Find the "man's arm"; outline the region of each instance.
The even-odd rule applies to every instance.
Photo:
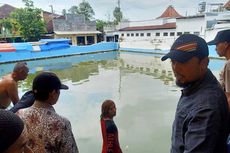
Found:
[[[79,152],[76,141],[75,140],[74,136],[72,132],[71,124],[69,120],[65,120],[65,123],[63,129],[62,127],[61,138],[60,136],[61,140],[61,145],[59,146],[57,146],[57,148],[60,147],[59,150],[59,152],[64,153],[79,153]]]
[[[214,149],[216,145],[216,143],[218,143],[219,134],[221,126],[220,123],[220,116],[219,112],[211,109],[202,109],[204,110],[199,110],[195,115],[191,117],[188,124],[188,128],[186,132],[185,133],[184,142],[185,140],[185,153],[193,153],[197,152],[208,153],[214,152]]]
[[[18,84],[15,82],[13,81],[9,83],[7,88],[7,92],[10,100],[12,101],[14,105],[19,101],[18,90]]]
[[[30,90],[26,92],[21,98],[9,111],[13,111],[11,112],[15,113],[19,110],[23,108],[25,108],[29,107],[33,105],[35,101],[35,98],[33,93],[32,90]]]

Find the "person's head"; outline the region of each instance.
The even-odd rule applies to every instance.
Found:
[[[68,86],[62,84],[60,80],[55,73],[49,72],[41,72],[35,77],[33,81],[32,90],[34,94],[35,98],[35,100],[42,101],[47,101],[52,105],[56,103],[59,97],[60,93],[60,89],[68,89]]]
[[[107,117],[112,119],[115,115],[116,117],[116,108],[115,103],[111,100],[106,100],[102,103],[101,110],[101,118]]]
[[[16,81],[25,80],[27,78],[29,70],[27,66],[27,63],[25,62],[20,62],[16,63],[13,70],[12,75],[15,80]]]
[[[162,57],[161,60],[163,61],[169,58],[171,59],[172,68],[175,76],[176,78],[176,84],[181,87],[185,87],[190,84],[194,82],[203,78],[207,70],[208,65],[209,61],[208,54],[209,56],[209,52],[207,44],[204,39],[195,35],[191,34],[185,34],[176,39],[171,48],[169,53]]]
[[[219,31],[214,39],[215,40],[213,40],[209,42],[208,41],[208,45],[216,45],[216,49],[217,53],[220,57],[224,57],[222,56],[226,57],[227,53],[228,52],[230,52],[230,28],[229,30],[225,30]],[[230,53],[228,53],[229,55]]]
[[[27,132],[23,122],[18,116],[11,112],[4,110],[0,110],[0,152],[3,153],[33,153],[27,145],[28,138],[27,136]]]

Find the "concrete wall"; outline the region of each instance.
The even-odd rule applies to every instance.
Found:
[[[175,29],[167,29],[163,30],[152,30],[134,31],[120,31],[119,34],[119,38],[120,46],[126,48],[137,48],[156,49],[168,49],[172,46],[171,45],[177,37],[175,31]],[[172,33],[173,31],[175,35],[174,36],[170,36],[171,31]],[[168,36],[164,36],[163,34],[167,32]],[[160,36],[156,36],[156,33],[160,33]],[[141,36],[142,33],[145,36]],[[138,36],[135,35],[138,34]],[[150,36],[147,35],[150,34]],[[124,36],[121,35],[123,34]],[[129,33],[129,37],[128,35]]]
[[[96,31],[96,21],[85,21],[85,20],[84,16],[80,15],[68,14],[66,15],[66,19],[54,19],[53,22],[54,27],[54,31]]]
[[[18,61],[27,60],[33,60],[38,59],[49,58],[58,57],[75,55],[86,54],[94,53],[98,52],[111,51],[118,50],[118,44],[113,42],[101,42],[103,43],[99,43],[87,46],[72,46],[69,48],[61,49],[57,50],[41,51],[33,52],[29,51],[11,52],[0,52],[0,63],[14,62]]]
[[[198,35],[203,36],[204,36],[206,27],[206,22],[204,17],[201,17],[197,18],[193,18],[177,19],[176,22],[177,27],[176,30],[178,32],[183,32],[181,33],[188,32],[191,34],[195,34],[193,33],[199,32],[200,34]]]

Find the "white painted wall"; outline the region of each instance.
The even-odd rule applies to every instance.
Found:
[[[137,21],[124,21],[120,22],[118,26],[116,27],[119,29],[127,27],[131,27],[142,26],[149,26],[156,25],[160,25],[168,23],[176,22],[176,19],[174,18],[162,18],[158,19],[145,20]]]
[[[184,33],[196,34],[204,38],[207,42],[214,39],[214,38],[218,31],[226,29],[230,29],[230,24],[218,24],[214,25],[213,29],[207,29],[207,21],[226,19],[230,20],[230,12],[225,13],[213,14],[206,14],[205,16],[197,17],[192,17],[173,19],[159,19],[143,21],[127,22],[126,25],[127,27],[140,26],[163,25],[162,24],[173,22],[176,22],[176,29],[171,29],[153,30],[131,31],[120,31],[118,32],[120,40],[120,47],[127,48],[153,49],[169,49],[178,36],[177,33],[179,32],[183,34]],[[170,36],[170,32],[175,32],[175,36]],[[168,33],[168,36],[163,36],[164,31]],[[140,36],[140,33],[144,33],[144,36]],[[151,36],[147,36],[147,33],[151,33]],[[156,36],[156,33],[160,33],[160,36]],[[139,33],[139,36],[136,36],[136,33]],[[124,36],[121,35],[124,34]],[[129,36],[126,35],[129,34]]]
[[[198,18],[193,18],[177,19],[176,22],[177,27],[176,30],[178,32],[183,32],[181,33],[188,32],[191,34],[194,34],[194,32],[199,32],[200,34],[200,36],[204,36],[206,26],[206,22],[204,17],[200,17]]]
[[[119,33],[120,43],[120,47],[129,48],[137,48],[156,49],[169,49],[177,37],[175,31],[175,29],[167,29],[163,30],[152,30],[134,31],[120,31]],[[175,34],[175,36],[170,36],[170,32],[174,32]],[[168,36],[163,36],[163,33],[168,33]],[[156,36],[156,33],[160,33],[160,36]],[[143,35],[145,36],[140,36],[141,33],[145,34]],[[147,33],[150,33],[150,36],[147,36]],[[135,36],[138,32],[139,36]],[[124,34],[124,36],[121,35]],[[129,34],[129,36],[126,35]],[[134,34],[133,35],[133,36],[130,35]]]

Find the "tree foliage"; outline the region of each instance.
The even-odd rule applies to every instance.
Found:
[[[33,2],[32,0],[22,0],[22,2],[24,2],[26,7],[29,8],[33,8],[34,7]]]
[[[113,15],[115,19],[114,22],[116,24],[117,24],[122,20],[123,16],[123,15],[120,8],[119,7],[115,7],[114,12],[113,10]]]
[[[13,26],[12,23],[11,19],[9,18],[3,18],[5,19],[1,19],[0,22],[0,27],[3,27],[9,30],[11,30]]]
[[[17,9],[13,12],[11,13],[10,17],[14,22],[13,27],[18,30],[19,33],[23,39],[28,41],[28,40],[32,41],[33,40],[39,40],[42,34],[46,32],[45,25],[44,21],[42,21],[41,12],[43,10],[36,8],[34,8],[33,1],[31,0],[22,0],[25,4],[26,7]]]
[[[86,20],[88,20],[88,21],[92,19],[93,19],[93,17],[95,14],[93,9],[89,3],[90,2],[88,2],[84,0],[78,5],[80,6],[72,6],[68,11],[69,13],[74,14],[84,15]]]
[[[104,26],[108,25],[107,24],[105,21],[101,20],[97,19],[99,20],[96,20],[96,29],[101,32],[104,32]]]
[[[63,9],[62,11],[62,15],[64,15],[64,17],[67,13],[66,9]]]
[[[71,8],[67,11],[71,14],[78,14],[79,11],[77,6],[71,6]]]
[[[79,6],[79,10],[78,14],[82,14],[85,15],[85,19],[88,20],[93,19],[93,17],[95,14],[93,8],[91,6],[87,1],[83,0],[84,1],[80,3]]]

